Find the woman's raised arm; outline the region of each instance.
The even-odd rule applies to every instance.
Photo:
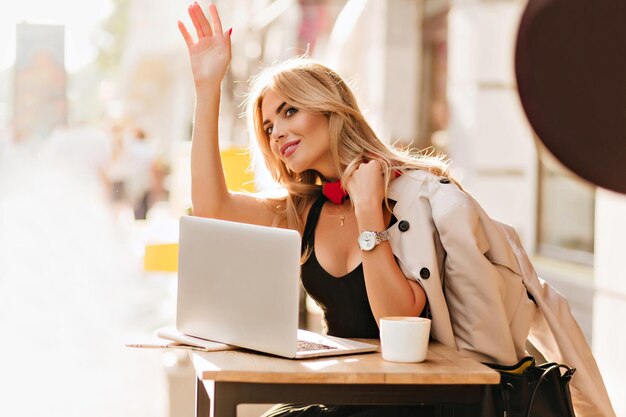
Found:
[[[218,123],[221,92],[221,84],[231,59],[231,38],[232,28],[224,33],[216,5],[209,5],[210,23],[199,4],[195,3],[187,9],[197,35],[196,42],[183,23],[179,21],[178,26],[188,48],[194,81],[196,97],[192,140],[191,161],[193,215],[265,225],[271,225],[275,215],[267,203],[250,195],[232,194],[227,189],[220,157],[218,134]]]

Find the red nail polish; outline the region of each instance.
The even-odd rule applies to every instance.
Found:
[[[233,28],[229,29],[229,33],[228,31],[229,36],[232,34]]]

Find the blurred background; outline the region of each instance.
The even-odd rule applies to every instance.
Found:
[[[124,343],[148,340],[158,327],[174,324],[177,221],[191,207],[189,162],[194,94],[186,49],[175,24],[180,19],[191,27],[185,0],[59,0],[55,2],[32,0],[26,3],[4,2],[0,6],[0,382],[0,416],[193,416],[194,377],[186,356],[178,352],[125,348]],[[618,415],[626,415],[626,399],[620,395],[626,360],[620,353],[626,337],[618,321],[626,312],[626,198],[578,180],[542,148],[525,118],[518,99],[513,66],[515,35],[526,2],[522,0],[217,0],[225,30],[232,27],[233,57],[223,88],[220,139],[230,189],[257,191],[267,186],[267,174],[259,166],[247,172],[249,138],[241,112],[248,79],[266,65],[304,52],[332,67],[350,81],[370,122],[383,140],[419,148],[431,147],[452,157],[454,173],[494,217],[515,226],[540,275],[565,294],[594,351]]]

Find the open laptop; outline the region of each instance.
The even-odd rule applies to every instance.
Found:
[[[180,221],[177,311],[176,327],[179,332],[191,336],[250,349],[288,358],[306,358],[376,351],[378,346],[340,338],[322,335],[298,329],[300,254],[301,237],[297,231],[189,216],[183,216]]]

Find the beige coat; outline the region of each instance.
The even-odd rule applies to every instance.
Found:
[[[571,314],[567,301],[555,290],[538,278],[513,228],[491,219],[471,196],[459,189],[454,183],[424,171],[412,171],[401,176],[390,184],[388,197],[397,202],[393,210],[398,221],[390,229],[392,249],[405,275],[421,284],[427,294],[432,323],[433,338],[482,362],[496,363],[508,365],[514,364],[525,355],[525,343],[528,338],[547,360],[564,363],[577,369],[571,384],[574,405],[577,417],[615,416],[596,363],[580,329]],[[537,305],[529,298],[531,294]]]

